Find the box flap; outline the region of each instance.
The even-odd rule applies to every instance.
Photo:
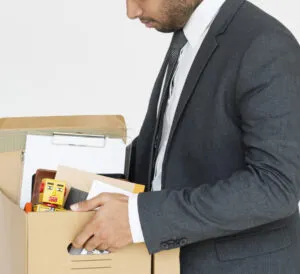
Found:
[[[0,153],[0,165],[1,169],[0,180],[0,190],[10,199],[16,204],[19,204],[20,192],[20,188],[22,172],[22,168],[23,164],[22,159],[23,156],[22,151],[17,151],[13,152],[8,152]]]
[[[108,133],[112,132],[115,135],[124,137],[125,133],[126,127],[124,118],[120,115],[85,115],[81,116],[56,116],[34,117],[22,117],[4,118],[0,119],[0,130],[39,130],[52,128],[61,129],[70,129],[74,128],[91,129],[91,128],[98,129],[104,132]]]
[[[122,138],[126,143],[127,133],[126,124],[124,118],[120,115],[85,115],[83,116],[56,116],[34,117],[24,117],[4,118],[0,119],[0,152],[11,151],[15,151],[24,149],[27,134],[30,133],[47,135],[48,134],[53,134],[53,132],[81,133],[86,134],[91,134],[104,135],[113,138]]]
[[[0,252],[0,257],[1,273],[10,274],[27,274],[27,220],[26,215],[19,207],[14,204],[0,191],[0,241],[1,245]]]

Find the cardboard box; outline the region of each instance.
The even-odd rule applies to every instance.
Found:
[[[91,217],[94,213],[93,212],[75,213],[70,211],[49,213],[37,212],[26,214],[16,205],[1,193],[0,196],[1,239],[1,252],[0,250],[1,273],[10,274],[64,274],[73,273],[92,274],[96,273],[107,274],[128,273],[139,274],[143,273],[148,274],[151,272],[151,257],[143,244],[129,246],[115,253],[100,255],[73,256],[68,253],[68,246],[79,232],[82,227]]]
[[[71,116],[69,117],[46,117],[12,118],[0,119],[0,164],[1,168],[0,179],[0,257],[1,273],[10,274],[72,274],[76,273],[89,274],[163,274],[170,273],[175,274],[179,273],[179,263],[178,250],[168,251],[156,254],[153,258],[153,265],[151,269],[151,258],[144,244],[135,244],[127,247],[115,253],[98,255],[82,255],[74,256],[69,254],[67,250],[70,243],[92,216],[94,212],[54,212],[46,213],[35,212],[27,214],[18,207],[23,166],[23,153],[27,134],[53,134],[53,132],[70,132],[105,135],[111,137],[122,138],[126,142],[126,126],[123,117],[119,116]]]
[[[178,247],[177,249],[173,249],[165,251],[160,252],[153,255],[152,273],[155,274],[180,274],[180,261],[179,263],[180,250]]]

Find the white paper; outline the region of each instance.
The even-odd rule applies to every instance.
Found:
[[[105,138],[105,147],[96,147],[84,146],[81,142],[81,146],[53,144],[53,136],[29,135],[27,137],[24,158],[24,164],[20,203],[20,207],[23,208],[26,202],[31,201],[31,191],[32,177],[35,173],[37,169],[57,169],[58,165],[63,165],[94,173],[124,173],[125,160],[126,146],[121,139],[115,139]],[[65,135],[66,140],[68,138],[74,139]],[[91,138],[92,137],[87,137],[89,143]]]
[[[106,193],[114,193],[123,194],[130,197],[130,196],[134,195],[133,193],[111,185],[104,183],[98,180],[93,180],[93,182],[91,188],[87,197],[87,200],[91,199],[100,194],[105,192]]]

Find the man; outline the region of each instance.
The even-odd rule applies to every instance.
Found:
[[[274,19],[245,0],[127,0],[128,17],[139,19],[148,26],[163,32],[176,32],[154,87],[145,119],[139,135],[133,144],[135,164],[132,168],[130,180],[145,184],[149,191],[129,199],[125,196],[113,194],[103,194],[92,200],[74,206],[74,210],[85,211],[102,206],[95,216],[73,242],[76,247],[84,246],[91,250],[95,248],[114,251],[133,242],[145,241],[150,253],[181,247],[181,274],[188,274],[258,274],[287,274],[300,273],[300,229],[298,207],[300,184],[300,50],[298,44],[289,31]]]

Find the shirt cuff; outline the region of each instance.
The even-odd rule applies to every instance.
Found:
[[[133,194],[135,195],[130,196],[128,202],[128,207],[129,221],[131,233],[133,241],[133,243],[139,243],[144,242],[144,238],[141,226],[138,209],[138,194]]]

